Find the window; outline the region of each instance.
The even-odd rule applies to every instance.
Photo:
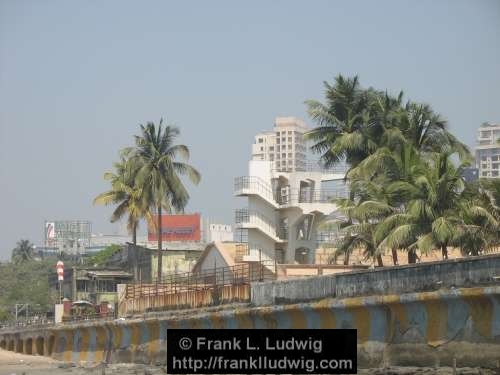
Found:
[[[292,137],[288,137],[288,142],[291,143],[292,141]]]
[[[481,131],[481,138],[487,138],[491,137],[491,131]]]
[[[260,151],[263,151],[264,149],[264,147],[260,147]]]
[[[282,139],[281,137],[282,143],[284,143],[286,142],[286,138],[284,136]]]
[[[282,153],[282,158],[286,158],[286,153]]]
[[[274,146],[270,146],[269,149],[269,151],[274,151]]]
[[[276,143],[279,144],[280,144],[280,138],[276,138]]]
[[[291,158],[292,158],[292,153],[288,153],[288,157]]]
[[[259,138],[258,141],[258,143],[263,143],[263,139],[261,138]]]

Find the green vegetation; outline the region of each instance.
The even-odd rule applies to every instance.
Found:
[[[139,221],[144,218],[157,229],[158,240],[158,280],[161,280],[162,259],[161,254],[162,243],[160,234],[161,228],[161,216],[163,212],[170,213],[184,212],[183,211],[189,199],[189,195],[180,177],[186,176],[196,185],[200,180],[200,175],[198,171],[186,162],[189,160],[189,150],[187,146],[173,144],[180,133],[177,127],[168,125],[163,128],[163,119],[158,126],[151,122],[140,126],[141,134],[135,137],[135,147],[125,148],[121,153],[121,161],[115,164],[115,173],[106,172],[105,177],[111,184],[111,190],[102,194],[95,198],[94,203],[101,204],[118,204],[111,218],[112,223],[128,214],[128,229],[133,235],[134,244],[136,240],[136,231]],[[158,215],[156,225],[152,221],[152,211]]]
[[[118,252],[122,249],[122,246],[114,244],[112,244],[105,247],[105,248],[86,260],[85,263],[90,266],[105,266],[112,256]]]
[[[24,263],[34,258],[34,245],[29,242],[31,241],[22,239],[18,241],[16,247],[13,249],[11,257],[12,262],[19,264]]]
[[[338,76],[333,85],[326,83],[326,103],[310,100],[306,102],[310,116],[318,125],[306,135],[314,142],[313,151],[320,154],[323,164],[328,167],[345,162],[349,168],[346,178],[350,187],[349,198],[335,200],[346,219],[333,223],[340,228],[343,235],[337,244],[337,254],[343,254],[345,263],[349,263],[349,256],[355,248],[362,248],[366,257],[382,265],[381,254],[392,251],[393,261],[397,265],[397,249],[408,251],[408,263],[414,263],[418,258],[417,252],[440,251],[444,260],[448,257],[447,246],[456,246],[466,255],[476,255],[486,252],[500,243],[499,223],[500,217],[499,205],[500,181],[494,180],[471,184],[466,183],[462,177],[464,168],[470,164],[472,157],[468,149],[449,132],[445,121],[427,105],[411,102],[403,103],[403,93],[395,97],[383,91],[361,88],[357,77],[349,78]]]
[[[34,259],[29,259],[19,263],[0,263],[0,303],[0,321],[15,319],[15,304],[30,304],[32,309],[44,313],[52,309],[52,304],[57,301],[57,295],[50,295],[49,290],[48,278],[51,274],[55,275],[56,271],[56,259],[50,259],[38,260]]]

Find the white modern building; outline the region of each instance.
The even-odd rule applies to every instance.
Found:
[[[255,140],[252,146],[252,160],[260,160],[271,161],[276,170],[285,172],[304,171],[306,167],[306,144],[303,136],[307,129],[306,124],[301,120],[294,117],[278,117],[275,121],[275,125],[273,131],[260,133],[255,136]]]
[[[500,146],[499,142],[500,136],[500,124],[495,124],[483,123],[478,130],[478,137],[475,151],[476,157],[476,166],[478,169],[480,178],[500,178]]]
[[[337,170],[324,170],[317,164],[308,163],[306,157],[306,142],[304,137],[307,127],[303,121],[293,118],[276,118],[274,133],[259,133],[252,148],[252,159],[249,163],[248,176],[235,178],[235,195],[248,198],[247,208],[236,210],[235,220],[237,233],[234,240],[244,243],[238,250],[238,260],[245,262],[267,261],[290,264],[296,263],[307,264],[314,263],[316,249],[318,245],[319,237],[318,227],[325,217],[335,212],[338,207],[330,201],[334,198],[347,196],[347,190],[344,184],[345,171],[342,167]],[[285,158],[283,156],[283,145],[287,145]],[[281,154],[278,160],[278,145]]]

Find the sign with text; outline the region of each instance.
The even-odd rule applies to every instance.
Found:
[[[200,214],[191,214],[187,215],[162,215],[161,220],[161,232],[163,241],[200,241],[201,237],[200,224],[201,221]],[[148,241],[157,241],[158,239],[156,228],[149,226],[148,229]],[[157,223],[158,216],[153,216],[153,222]]]
[[[191,329],[170,329],[167,333],[167,373],[172,374],[266,374],[357,374],[357,331],[353,329],[285,329],[281,330],[253,329],[231,329],[213,330]]]

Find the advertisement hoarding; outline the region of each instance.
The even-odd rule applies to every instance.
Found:
[[[201,237],[201,232],[200,228],[201,220],[200,213],[195,214],[177,215],[162,215],[161,220],[161,225],[162,241],[200,241]],[[156,228],[148,225],[148,241],[158,241]],[[157,222],[157,215],[153,215],[154,224]]]

